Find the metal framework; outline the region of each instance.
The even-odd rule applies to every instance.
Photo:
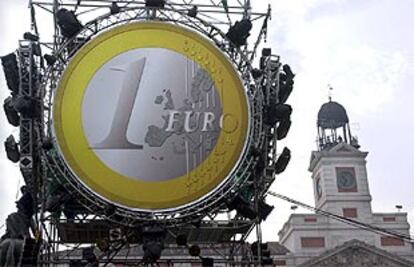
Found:
[[[252,77],[253,65],[262,42],[266,38],[268,21],[271,17],[270,5],[265,13],[254,13],[248,0],[227,1],[209,0],[176,0],[166,1],[164,8],[147,8],[144,1],[123,0],[115,1],[119,8],[118,12],[109,12],[114,1],[106,0],[30,0],[29,4],[31,11],[32,22],[31,29],[36,35],[41,36],[42,30],[36,20],[38,16],[43,15],[53,19],[54,25],[54,34],[51,40],[31,41],[21,41],[18,51],[20,74],[20,95],[29,97],[37,102],[43,116],[36,118],[22,117],[20,125],[20,167],[26,182],[35,198],[37,237],[41,242],[39,263],[47,266],[68,262],[72,250],[105,238],[113,229],[119,229],[125,238],[113,243],[112,250],[101,255],[101,262],[110,261],[113,253],[134,243],[127,238],[138,224],[156,221],[168,230],[167,243],[173,243],[176,235],[183,232],[187,233],[193,242],[212,246],[218,243],[230,243],[234,246],[229,255],[222,255],[223,262],[235,263],[236,257],[234,253],[241,249],[248,235],[256,228],[258,244],[261,242],[260,220],[249,220],[229,211],[224,203],[244,191],[250,201],[254,202],[257,212],[259,200],[263,200],[275,178],[275,164],[277,157],[277,146],[276,125],[270,126],[263,122],[265,107],[278,104],[280,59],[276,55],[262,55],[263,73],[259,78]],[[213,41],[229,58],[242,77],[251,106],[251,130],[248,139],[248,147],[237,169],[221,187],[207,198],[190,206],[179,209],[151,213],[147,212],[132,211],[121,207],[115,207],[84,187],[72,173],[59,153],[52,132],[52,120],[53,96],[61,76],[71,58],[82,45],[104,30],[129,22],[148,20],[161,21],[180,25],[193,29]],[[65,188],[67,195],[77,200],[81,205],[77,206],[77,214],[74,220],[63,219],[58,215],[46,211],[47,202],[50,197],[50,186],[57,182]],[[226,36],[226,32],[233,23],[244,18],[251,19],[257,33],[257,39],[239,48],[233,46]],[[84,26],[81,32],[71,39],[63,38],[57,25],[56,12],[61,8],[74,10]],[[57,59],[53,65],[47,65],[42,56],[45,52],[51,54]],[[199,7],[197,16],[189,16],[188,11],[195,6]],[[257,172],[258,166],[264,163],[264,167]],[[62,249],[70,249],[69,253],[62,253]],[[245,260],[253,262],[251,257]]]

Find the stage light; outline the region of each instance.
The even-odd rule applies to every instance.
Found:
[[[8,159],[13,162],[16,163],[20,160],[20,154],[18,146],[13,135],[10,135],[6,140],[4,143],[5,147],[6,154]]]
[[[232,43],[234,46],[239,47],[246,44],[247,39],[250,35],[250,32],[252,28],[252,23],[251,21],[247,19],[242,19],[244,20],[238,21],[232,26],[230,28],[226,35],[227,37]]]
[[[292,71],[290,66],[286,64],[286,65],[283,66],[283,70],[286,74],[288,78],[292,78],[293,79],[295,75]]]
[[[281,103],[285,103],[289,97],[293,89],[294,80],[295,75],[292,71],[289,65],[284,65],[283,68],[283,72],[280,73],[279,90],[279,102]]]
[[[272,52],[271,48],[263,48],[262,51],[262,57],[270,57],[272,53]]]
[[[267,218],[273,210],[274,208],[274,206],[268,205],[268,204],[263,201],[265,200],[260,200],[258,204],[258,217],[263,221],[267,219]]]
[[[15,109],[13,105],[13,98],[11,97],[7,97],[9,98],[6,98],[3,105],[4,111],[8,121],[11,125],[16,126],[16,127],[20,125],[20,117],[18,113]]]
[[[184,234],[180,234],[176,236],[176,244],[179,246],[186,246],[187,244],[187,235]]]
[[[53,149],[53,140],[51,138],[47,138],[42,141],[42,147],[41,145],[42,149],[43,149],[47,151]]]
[[[203,257],[202,260],[202,267],[214,267],[214,260],[213,258]]]
[[[8,88],[14,93],[17,94],[19,91],[19,86],[20,82],[19,77],[19,69],[16,54],[12,53],[5,56],[1,57],[2,64],[7,84]]]
[[[39,41],[39,36],[36,35],[29,32],[25,32],[27,33],[24,33],[23,37],[26,41],[27,40],[35,42]]]
[[[164,8],[165,2],[165,0],[145,0],[145,6],[149,8]]]
[[[18,96],[14,101],[14,109],[18,112],[25,117],[32,118],[38,116],[35,102],[36,103],[34,99],[28,96]]]
[[[190,18],[191,17],[195,18],[197,16],[198,12],[198,8],[197,6],[193,6],[190,10],[189,9],[187,14]]]
[[[272,105],[265,107],[265,111],[264,122],[268,125],[273,126],[277,123],[276,122],[284,120],[289,118],[292,112],[292,109],[290,105],[284,104],[275,104],[277,105]]]
[[[262,78],[263,72],[263,71],[259,69],[256,68],[251,71],[252,76],[255,80],[260,78],[261,76]]]
[[[285,103],[289,97],[293,90],[293,80],[289,80],[285,82],[281,82],[279,89],[279,103]]]
[[[87,261],[90,264],[97,263],[97,258],[95,254],[94,253],[94,249],[93,247],[89,247],[87,248],[83,248],[82,251],[82,259]]]
[[[101,239],[97,240],[96,245],[100,251],[105,252],[109,251],[110,246],[109,243],[108,239],[104,238],[105,239]]]
[[[282,173],[286,168],[291,158],[291,151],[286,147],[285,147],[282,152],[279,156],[275,164],[275,173],[278,174]]]
[[[251,219],[255,219],[257,216],[257,214],[252,203],[251,205],[249,202],[239,195],[238,195],[231,201],[227,203],[229,210],[236,210],[238,214],[246,218]]]
[[[199,257],[201,253],[201,250],[199,246],[197,245],[194,245],[190,246],[189,250],[189,254],[194,257]]]
[[[71,38],[75,36],[81,31],[83,27],[81,23],[78,20],[76,16],[73,11],[68,11],[67,9],[61,8],[63,9],[58,10],[56,15],[57,21],[57,23],[60,29],[63,36],[67,38]]]
[[[47,64],[50,66],[54,65],[57,60],[58,59],[54,56],[49,54],[45,54],[47,55],[44,55],[44,59],[45,59]]]
[[[166,232],[164,228],[160,226],[156,226],[152,225],[153,226],[147,226],[143,227],[142,232],[143,252],[144,250],[143,261],[146,263],[154,263],[160,259],[162,252],[164,248],[164,241],[166,234]]]
[[[290,119],[283,119],[279,124],[276,131],[277,135],[277,140],[281,140],[285,138],[290,130],[291,124],[292,123]]]
[[[120,11],[120,9],[116,2],[112,2],[110,9],[110,14],[118,14]]]

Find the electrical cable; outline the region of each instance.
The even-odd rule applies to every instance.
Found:
[[[268,194],[275,197],[310,210],[318,214],[334,219],[361,229],[370,231],[379,234],[383,234],[401,239],[405,241],[410,243],[414,243],[414,237],[401,233],[379,227],[348,218],[323,210],[301,202],[280,194],[268,190]]]

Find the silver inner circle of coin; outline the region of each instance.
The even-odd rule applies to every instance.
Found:
[[[194,61],[176,52],[162,48],[141,48],[125,52],[111,59],[98,70],[89,83],[83,98],[82,109],[82,123],[89,146],[104,164],[116,172],[133,179],[147,181],[164,181],[185,175],[202,163],[208,156],[216,145],[220,132],[220,119],[222,115],[222,105],[216,88],[209,74]]]

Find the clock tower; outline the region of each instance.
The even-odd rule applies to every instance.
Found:
[[[352,136],[347,113],[344,107],[336,102],[329,100],[329,102],[323,104],[318,113],[317,128],[318,126],[318,151],[312,151],[309,169],[312,173],[316,207],[328,211],[348,217],[355,218],[364,221],[370,220],[372,216],[371,203],[371,197],[368,184],[366,165],[366,157],[368,153],[360,151],[358,143],[356,138]]]

